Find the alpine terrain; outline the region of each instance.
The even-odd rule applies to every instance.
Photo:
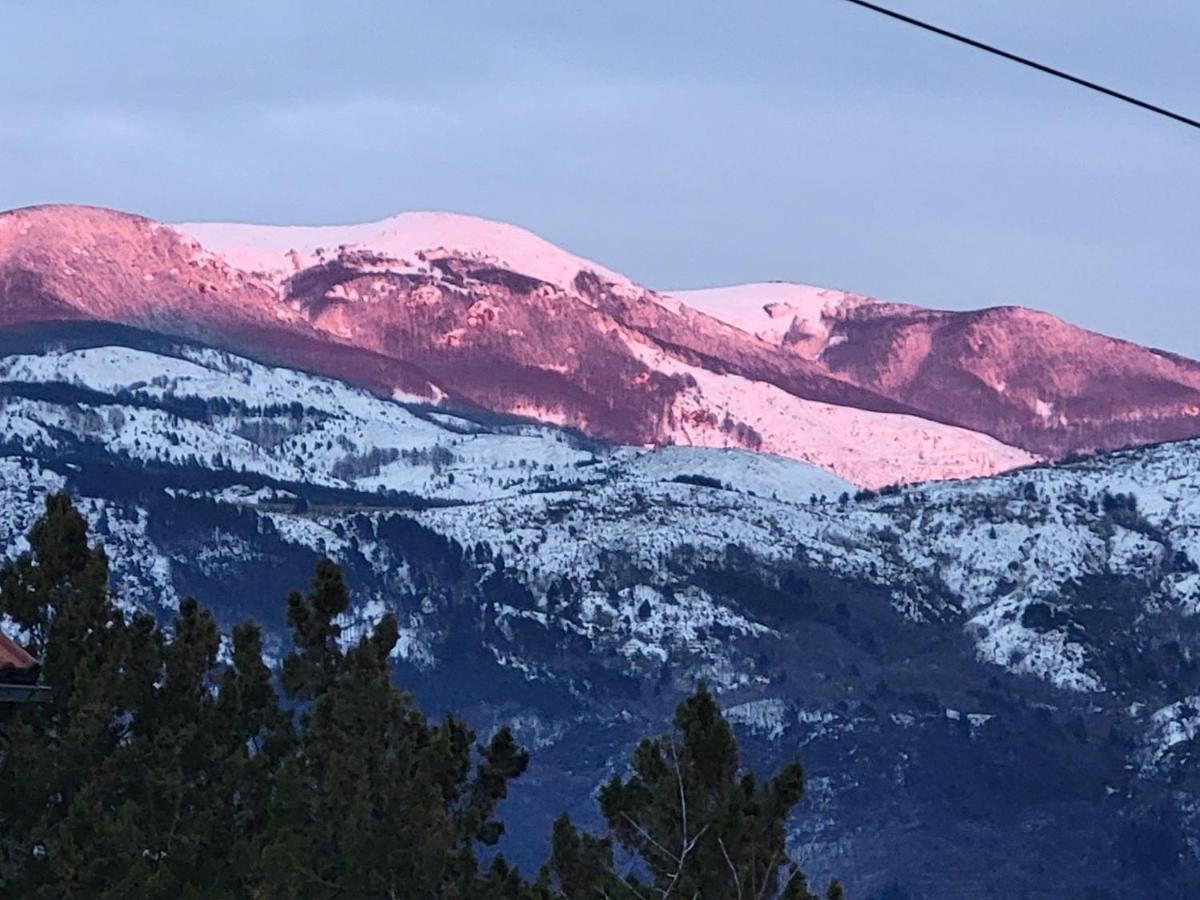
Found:
[[[521,788],[502,806],[507,856],[534,869],[562,804],[583,824],[595,823],[594,793],[701,680],[716,694],[753,767],[766,771],[799,754],[809,787],[787,841],[818,883],[836,874],[854,898],[1185,897],[1200,891],[1200,619],[1200,363],[1091,333],[1029,309],[941,312],[801,285],[768,283],[701,291],[652,290],[512,226],[440,213],[408,213],[371,225],[313,228],[161,223],[104,209],[41,206],[0,214],[0,560],[18,555],[48,493],[68,489],[107,552],[113,584],[126,607],[169,619],[189,594],[209,605],[225,635],[247,617],[262,623],[272,660],[288,653],[285,596],[323,554],[343,567],[354,595],[341,634],[350,643],[391,611],[400,620],[393,674],[431,712],[456,709],[483,731],[507,722],[533,757]]]

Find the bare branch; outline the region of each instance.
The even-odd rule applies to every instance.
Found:
[[[679,879],[683,873],[684,863],[688,854],[693,850],[699,840],[706,832],[709,826],[705,825],[696,836],[683,847],[680,858],[679,865],[676,872],[672,876],[672,880],[662,895],[664,899],[670,896],[677,884]]]
[[[688,839],[688,828],[686,795],[678,759],[678,755],[673,740],[668,745],[670,750],[679,791],[682,826],[682,833],[683,841],[686,843]]]
[[[737,892],[737,900],[742,900],[743,896],[742,888],[739,876],[735,867],[728,853],[722,838],[718,836],[718,843],[719,847],[732,875]]]
[[[656,840],[638,823],[627,814],[622,811],[621,815],[642,837],[672,860],[678,866],[680,862],[680,858],[665,848]]]
[[[782,859],[775,863],[770,864],[764,874],[762,885],[756,896],[756,900],[761,900],[768,896],[766,892],[771,885],[772,880],[770,877],[771,870],[781,862],[787,860],[786,854],[782,854]],[[799,867],[793,867],[782,887],[778,892],[778,896],[785,894],[789,885],[800,872]]]

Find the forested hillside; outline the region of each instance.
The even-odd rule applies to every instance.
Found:
[[[13,896],[125,898],[461,898],[465,900],[583,900],[683,896],[700,898],[763,897],[809,900],[806,878],[787,855],[785,823],[804,793],[804,773],[795,761],[764,782],[740,770],[736,742],[710,693],[702,687],[676,711],[673,734],[640,743],[627,776],[617,775],[598,794],[608,834],[581,833],[564,814],[554,825],[550,856],[535,878],[518,872],[501,855],[485,854],[505,831],[496,810],[530,762],[507,727],[482,740],[457,716],[432,721],[391,680],[389,656],[399,638],[395,616],[386,613],[369,634],[342,650],[338,620],[350,603],[340,568],[327,559],[319,560],[308,592],[286,598],[292,645],[278,670],[267,668],[259,626],[244,622],[225,643],[211,614],[190,597],[165,629],[144,613],[125,619],[110,594],[106,555],[87,541],[86,524],[64,493],[48,496],[45,513],[28,534],[30,550],[0,571],[0,613],[21,628],[53,694],[48,703],[0,709],[0,877]],[[840,899],[841,887],[833,881],[825,896]]]

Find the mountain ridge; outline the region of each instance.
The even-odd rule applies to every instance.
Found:
[[[988,477],[869,492],[799,462],[742,450],[619,447],[543,425],[397,402],[331,379],[253,362],[216,347],[106,323],[68,322],[0,332],[0,557],[17,553],[47,491],[69,490],[108,556],[113,585],[125,608],[167,619],[188,594],[210,603],[223,634],[248,617],[262,623],[269,663],[286,650],[285,598],[325,555],[345,567],[354,603],[338,624],[351,643],[389,611],[398,617],[395,675],[434,714],[457,708],[483,732],[509,722],[534,756],[528,780],[502,814],[511,829],[505,850],[528,867],[542,861],[541,841],[566,798],[585,827],[592,794],[646,733],[661,731],[679,694],[705,679],[739,729],[748,766],[767,768],[800,753],[809,793],[788,837],[815,874],[837,872],[856,897],[1032,896],[1040,891],[1087,896],[1086,889],[1185,897],[1200,883],[1198,747],[1200,573],[1200,441],[1164,444]]]
[[[164,225],[142,217],[92,207],[44,206],[0,214],[0,325],[86,317],[198,339],[274,364],[295,366],[367,387],[380,395],[459,403],[539,418],[621,444],[743,447],[803,459],[867,487],[991,474],[1045,458],[1200,435],[1200,364],[1109,339],[1020,307],[961,313],[931,310],[798,285],[762,284],[708,291],[708,303],[682,292],[653,291],[512,225],[445,213],[407,213],[359,226]],[[771,325],[755,329],[754,304]]]

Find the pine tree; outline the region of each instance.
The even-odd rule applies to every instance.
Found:
[[[223,814],[215,829],[213,855],[227,867],[236,896],[248,896],[261,879],[263,851],[278,832],[279,822],[271,817],[278,772],[294,751],[296,743],[292,714],[281,707],[270,670],[263,661],[262,634],[254,624],[242,624],[233,631],[231,664],[221,673],[213,725],[219,749],[218,776],[212,790],[219,795]]]
[[[43,657],[43,678],[52,691],[50,703],[22,708],[6,726],[0,746],[0,809],[5,811],[0,849],[0,870],[21,896],[74,896],[94,879],[112,879],[103,859],[64,829],[74,827],[101,845],[105,839],[99,832],[124,825],[108,822],[106,802],[116,788],[116,770],[111,761],[128,738],[132,702],[145,693],[144,680],[154,674],[141,664],[154,654],[152,625],[142,616],[127,625],[108,593],[106,557],[100,548],[88,546],[86,523],[63,492],[46,499],[46,511],[27,535],[31,549],[0,571],[0,608],[30,634],[32,650]]]
[[[169,642],[148,615],[134,615],[126,623],[109,593],[104,552],[88,546],[85,523],[64,494],[48,498],[45,514],[30,531],[30,551],[0,573],[0,607],[41,640],[53,702],[22,708],[4,732],[0,752],[0,846],[4,880],[20,897],[244,896],[229,859],[258,836],[280,741],[288,738],[290,715],[282,712],[262,659],[257,630],[241,628],[235,635],[233,664],[218,677],[216,659],[220,640],[214,619],[191,598],[182,602]],[[242,814],[253,803],[258,819]]]
[[[695,897],[710,900],[737,900],[768,897],[783,900],[814,900],[802,871],[787,857],[785,822],[805,791],[803,772],[799,762],[791,762],[762,784],[751,772],[739,772],[738,748],[731,729],[711,694],[702,686],[676,710],[673,735],[643,741],[635,751],[629,779],[615,777],[601,790],[599,800],[610,837],[599,839],[579,832],[565,817],[555,824],[550,860],[540,876],[543,886],[553,886],[565,900],[593,900],[597,898]],[[613,873],[613,843],[635,857],[634,874],[622,881]],[[830,885],[829,898],[840,897],[840,885]]]
[[[335,891],[360,898],[504,896],[496,891],[525,889],[512,871],[494,867],[481,878],[475,851],[476,843],[495,844],[503,826],[492,817],[496,806],[506,795],[508,782],[523,773],[529,759],[507,730],[500,730],[488,744],[476,746],[473,732],[453,716],[431,726],[409,696],[395,689],[390,682],[390,655],[399,636],[395,617],[386,614],[371,634],[343,653],[335,620],[348,606],[348,593],[339,569],[329,560],[320,561],[308,595],[293,594],[288,605],[296,649],[283,662],[283,683],[292,699],[310,704],[301,717],[298,752],[283,768],[273,817],[279,826],[264,854],[275,896],[324,897]],[[282,823],[309,823],[301,842]]]
[[[213,789],[220,776],[221,749],[218,739],[214,675],[220,639],[215,621],[193,598],[184,599],[172,627],[171,639],[163,643],[160,685],[139,709],[135,724],[135,739],[122,750],[122,771],[138,774],[123,792],[139,813],[141,853],[156,880],[174,891],[186,885],[215,884],[225,862],[215,855],[214,837],[223,814],[222,797]]]
[[[540,886],[553,896],[567,900],[591,900],[595,898],[610,898],[624,900],[638,896],[636,889],[622,880],[615,872],[612,841],[608,838],[598,838],[577,829],[565,814],[555,821],[552,832],[550,857],[543,869],[539,879]]]
[[[282,677],[284,690],[298,700],[310,701],[333,685],[345,666],[345,659],[337,644],[342,630],[335,620],[349,608],[349,594],[340,568],[330,559],[322,557],[317,563],[310,593],[306,596],[294,590],[287,599],[287,618],[292,631],[295,650],[284,659]]]
[[[108,594],[108,564],[103,550],[87,544],[87,525],[64,491],[46,497],[44,515],[33,525],[27,537],[30,549],[0,571],[0,610],[14,620],[29,636],[28,647],[33,655],[42,659],[45,682],[54,685],[57,709],[64,709],[69,703],[81,665],[93,671],[101,665],[100,656],[109,646],[100,638],[109,630],[119,630],[121,619]]]
[[[0,733],[0,880],[13,896],[55,898],[180,898],[190,900],[429,897],[450,900],[632,900],[673,897],[812,900],[803,875],[785,854],[785,821],[803,793],[803,770],[794,762],[764,783],[740,771],[737,744],[713,697],[702,687],[675,712],[675,735],[641,742],[628,779],[614,778],[599,794],[608,834],[602,838],[578,831],[565,815],[554,824],[551,857],[533,885],[498,855],[484,870],[477,848],[496,845],[504,831],[495,809],[528,766],[528,756],[505,727],[483,744],[464,722],[450,715],[433,724],[391,681],[391,655],[399,636],[395,618],[386,614],[368,636],[347,648],[337,619],[350,607],[350,595],[340,568],[328,559],[318,561],[309,592],[287,598],[294,643],[279,675],[283,698],[263,657],[262,635],[253,624],[237,626],[224,663],[217,623],[193,598],[185,599],[165,634],[148,615],[123,618],[107,586],[107,562],[101,549],[88,546],[86,525],[65,494],[56,494],[29,534],[30,550],[0,572],[0,609],[26,629],[43,655],[53,702],[20,708]],[[617,847],[632,858],[635,876],[619,876],[614,860]],[[831,883],[826,900],[842,900],[841,885]]]

